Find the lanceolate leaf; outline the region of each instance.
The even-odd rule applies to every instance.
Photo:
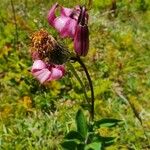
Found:
[[[64,149],[65,150],[76,150],[77,146],[77,142],[73,140],[67,140],[63,142],[62,141],[61,145]]]
[[[116,138],[114,137],[103,137],[97,134],[97,135],[94,136],[92,140],[92,142],[99,142],[103,145],[101,146],[108,146],[113,144]]]
[[[76,115],[76,119],[77,131],[81,134],[84,139],[86,138],[88,130],[87,122],[82,110],[80,109],[79,109]]]
[[[82,141],[83,141],[83,138],[79,132],[75,131],[70,131],[65,137],[65,139],[76,139]]]
[[[102,127],[103,126],[108,127],[112,127],[117,125],[121,120],[114,119],[108,118],[104,118],[106,119],[102,119],[98,121],[97,122],[96,120],[94,125],[98,127]]]

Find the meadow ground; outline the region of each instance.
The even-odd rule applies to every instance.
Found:
[[[66,45],[71,50],[73,49],[72,42],[68,40],[61,39],[56,31],[48,25],[46,16],[49,9],[56,1],[52,0],[1,0],[0,19],[0,149],[5,150],[22,150],[20,149],[34,150],[61,149],[60,144],[65,134],[71,129],[75,128],[74,116],[80,104],[84,99],[80,85],[68,68],[65,77],[58,81],[54,81],[45,86],[40,84],[31,74],[30,70],[32,63],[29,53],[30,41],[30,37],[32,33],[42,28],[46,29],[50,33],[59,41]],[[95,119],[106,118],[114,118],[122,120],[121,124],[114,128],[109,129],[104,127],[99,129],[100,134],[106,136],[112,136],[116,137],[115,143],[106,149],[111,150],[146,150],[150,149],[148,138],[150,138],[150,106],[149,102],[150,98],[150,5],[150,0],[133,0],[118,1],[115,14],[110,13],[111,0],[94,0],[93,5],[89,13],[90,47],[87,57],[83,59],[89,70],[93,81],[95,94]],[[79,4],[83,4],[85,1],[58,0],[59,3],[67,7],[72,7]],[[86,79],[79,65],[75,63],[74,65],[86,86]],[[87,86],[88,94],[91,94]]]

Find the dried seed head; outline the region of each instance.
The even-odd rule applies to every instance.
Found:
[[[60,64],[61,64],[65,63],[68,59],[70,54],[68,50],[64,49],[52,36],[48,34],[48,32],[43,29],[41,29],[41,30],[34,33],[31,38],[31,53],[34,60],[34,57],[36,52],[36,57],[45,61],[49,63]]]

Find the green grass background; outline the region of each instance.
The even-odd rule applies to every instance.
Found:
[[[47,86],[40,85],[38,81],[31,76],[30,70],[32,63],[29,53],[30,41],[30,37],[33,32],[37,31],[41,28],[45,29],[57,39],[65,44],[72,51],[72,42],[69,40],[60,39],[58,33],[51,27],[48,24],[46,16],[49,9],[56,1],[52,0],[13,0],[1,0],[0,19],[0,149],[5,150],[48,150],[46,149],[54,150],[61,149],[60,144],[65,134],[70,130],[75,128],[75,114],[80,105],[85,99],[81,88],[78,82],[71,72],[68,69],[66,75],[62,80],[51,82]],[[100,134],[106,136],[116,136],[116,143],[106,149],[111,150],[148,150],[150,147],[148,140],[150,137],[150,70],[150,0],[118,0],[116,16],[112,17],[109,13],[111,4],[111,0],[93,0],[93,4],[92,8],[89,12],[90,48],[87,57],[83,59],[89,70],[93,82],[95,94],[95,119],[106,118],[112,118],[121,119],[123,123],[112,129],[102,128],[99,130]],[[72,7],[79,4],[83,4],[87,1],[67,0],[58,0],[59,3],[67,7]],[[87,87],[88,95],[90,95],[88,84],[80,66],[75,63],[74,65],[83,81]],[[142,126],[140,122],[141,118]]]

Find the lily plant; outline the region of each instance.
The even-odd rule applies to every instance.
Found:
[[[95,122],[94,115],[94,91],[92,81],[89,73],[87,68],[81,58],[81,57],[85,57],[88,53],[89,47],[89,35],[88,22],[89,18],[88,11],[85,6],[78,5],[73,8],[67,8],[62,6],[56,3],[50,9],[47,17],[49,25],[56,29],[62,38],[71,38],[74,46],[74,53],[71,52],[55,40],[46,30],[42,29],[34,33],[31,38],[31,46],[30,50],[33,61],[31,72],[34,77],[42,84],[48,83],[53,80],[57,80],[65,76],[65,63],[69,62],[71,71],[72,71],[80,83],[86,97],[89,114],[88,120],[85,116],[83,112],[84,107],[78,110],[76,115],[76,119],[77,131],[71,131],[65,136],[64,140],[61,145],[64,149],[81,150],[99,150],[112,143],[114,139],[113,137],[102,137],[96,130],[101,127],[99,126],[107,124],[109,128],[117,124],[120,120],[112,119],[102,119]],[[72,64],[74,62],[78,62],[83,69],[88,80],[91,93],[90,101],[87,95],[82,81],[75,70]],[[56,11],[59,11],[60,16],[56,16]]]

